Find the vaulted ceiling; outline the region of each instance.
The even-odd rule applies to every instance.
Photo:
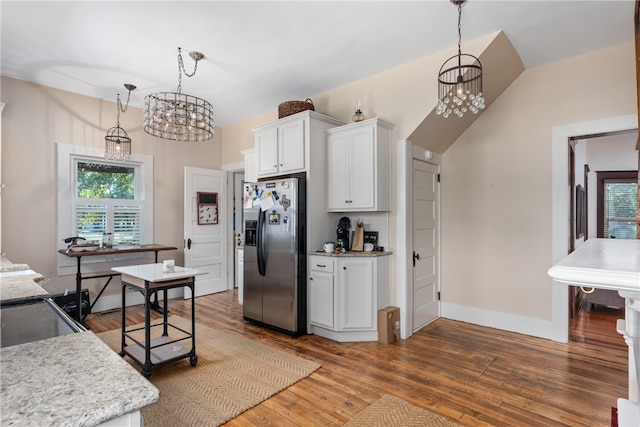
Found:
[[[273,109],[282,101],[305,98],[393,67],[453,47],[457,41],[457,9],[447,0],[413,1],[99,1],[5,1],[0,2],[1,26],[2,75],[115,102],[116,93],[124,93],[123,83],[132,83],[138,87],[131,97],[132,105],[141,107],[146,94],[157,91],[174,91],[177,85],[177,47],[186,52],[199,51],[205,54],[194,77],[182,79],[183,91],[206,99],[214,105],[217,126],[225,126]],[[502,30],[525,68],[633,41],[633,0],[573,1],[502,1],[470,0],[463,6],[461,43],[489,34]],[[185,67],[191,72],[194,62],[185,54]]]

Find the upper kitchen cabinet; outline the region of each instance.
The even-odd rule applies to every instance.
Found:
[[[312,159],[310,145],[315,144],[323,147],[326,136],[325,131],[329,128],[343,124],[333,118],[308,110],[278,120],[254,129],[256,163],[257,169],[256,173],[258,178],[272,177],[280,175],[309,171]]]
[[[244,157],[244,182],[257,182],[257,170],[256,163],[255,148],[251,148],[253,149],[242,150],[241,153]]]
[[[355,211],[390,211],[390,179],[391,157],[390,146],[392,125],[377,118],[373,118],[368,120],[334,128],[328,130],[327,153],[328,211],[340,212]]]

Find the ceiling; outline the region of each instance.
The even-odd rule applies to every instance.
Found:
[[[192,72],[194,63],[186,52],[200,51],[206,56],[198,65],[196,76],[182,78],[182,92],[204,98],[213,104],[217,126],[226,126],[274,109],[283,101],[306,98],[393,67],[455,46],[457,42],[457,8],[447,0],[405,1],[195,1],[20,1],[2,0],[0,4],[1,22],[1,74],[6,76],[114,102],[117,94],[125,95],[124,82],[138,87],[131,95],[131,105],[141,107],[147,94],[158,91],[175,91],[178,83],[177,48],[182,47],[186,72]],[[504,32],[519,54],[526,68],[633,41],[634,0],[574,1],[504,1],[470,0],[462,6],[462,51],[465,42],[500,30]]]

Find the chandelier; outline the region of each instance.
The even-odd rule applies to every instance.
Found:
[[[109,129],[105,137],[105,159],[119,161],[125,161],[131,159],[131,140],[125,130],[120,127],[119,117],[121,112],[126,112],[130,98],[131,91],[136,89],[136,86],[129,84],[124,84],[124,86],[128,91],[128,95],[126,105],[123,107],[118,93],[117,97],[117,109],[118,109],[116,126]]]
[[[438,78],[438,102],[435,113],[447,119],[452,113],[462,118],[465,112],[470,111],[475,115],[480,110],[485,108],[485,100],[482,93],[482,65],[478,58],[472,55],[461,53],[461,11],[464,0],[449,0],[458,7],[458,54],[448,59],[441,67]]]
[[[181,84],[183,72],[187,77],[192,77],[196,73],[198,61],[205,57],[201,52],[190,52],[189,56],[196,62],[192,73],[187,73],[185,70],[180,48],[178,48],[178,84],[176,92],[161,92],[148,95],[145,99],[144,114],[144,131],[151,135],[164,139],[183,142],[201,142],[212,138],[214,134],[214,128],[213,109],[211,104],[205,100],[194,96],[183,94]]]

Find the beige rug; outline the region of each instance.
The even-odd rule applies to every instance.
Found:
[[[320,365],[249,339],[209,328],[196,323],[196,342],[197,366],[191,367],[188,358],[153,370],[150,380],[160,391],[160,401],[142,409],[145,427],[172,426],[211,426],[220,425],[314,372]],[[120,352],[120,329],[97,334],[110,348]],[[169,322],[190,332],[191,322],[183,318],[172,316]],[[124,357],[139,371],[141,366],[128,357]],[[157,330],[159,334],[162,328],[153,328]]]
[[[405,401],[397,397],[386,394],[359,413],[343,426],[346,427],[398,427],[402,426],[429,427],[455,427],[460,426],[456,422],[412,405]]]

